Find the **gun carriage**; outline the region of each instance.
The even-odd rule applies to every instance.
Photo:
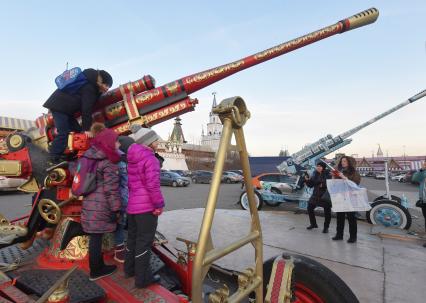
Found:
[[[32,209],[27,216],[9,221],[2,216],[0,220],[0,241],[3,270],[9,271],[7,275],[0,271],[0,302],[34,302],[36,297],[38,302],[233,302],[247,301],[249,295],[260,303],[265,298],[269,302],[357,302],[356,297],[342,280],[319,263],[301,256],[285,254],[272,259],[263,264],[261,230],[251,183],[247,183],[249,205],[252,215],[251,232],[245,237],[224,248],[213,248],[210,231],[222,174],[226,148],[233,134],[235,135],[246,180],[250,180],[249,166],[243,131],[243,126],[250,116],[244,101],[239,97],[225,99],[214,110],[219,116],[224,126],[211,187],[197,244],[180,238],[187,246],[187,251],[183,253],[170,246],[164,236],[158,233],[152,247],[153,255],[151,265],[161,275],[162,281],[145,289],[134,289],[132,283],[121,272],[92,283],[87,281],[87,238],[81,230],[80,217],[82,197],[73,197],[70,190],[73,172],[63,167],[47,171],[48,144],[55,137],[55,128],[50,113],[36,119],[37,128],[10,135],[1,147],[0,162],[0,175],[29,179],[19,189],[32,194]],[[100,98],[93,115],[95,121],[102,122],[122,135],[129,134],[130,127],[135,124],[151,126],[193,110],[198,102],[189,95],[230,75],[289,52],[321,40],[374,22],[378,16],[378,11],[372,8],[321,29],[239,60],[173,81],[156,88],[154,78],[148,75],[136,81],[121,85]],[[255,248],[255,265],[242,273],[217,267],[212,262],[250,242]],[[89,147],[89,140],[84,134],[70,133],[66,154],[78,157]],[[48,242],[38,239],[37,235],[42,234],[47,228],[54,229],[53,238]],[[111,248],[111,239],[105,236],[104,249],[107,255]],[[315,268],[302,274],[301,268]],[[325,272],[329,280],[323,280]],[[308,281],[323,281],[314,284]]]

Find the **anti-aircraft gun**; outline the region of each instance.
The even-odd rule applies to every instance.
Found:
[[[28,181],[18,189],[33,194],[32,208],[29,215],[9,222],[5,217],[0,216],[0,248],[18,243],[28,247],[32,244],[37,233],[50,227],[54,232],[50,245],[39,255],[30,270],[30,275],[37,267],[65,269],[77,264],[86,271],[87,241],[83,240],[80,222],[81,205],[83,198],[73,196],[70,189],[73,176],[70,170],[64,167],[60,167],[47,171],[48,146],[55,136],[55,128],[51,114],[46,114],[36,119],[37,128],[23,132],[11,134],[0,146],[0,176],[28,178]],[[378,16],[378,11],[372,8],[321,29],[239,60],[176,80],[156,88],[154,78],[148,75],[136,81],[121,85],[101,97],[97,104],[93,115],[94,121],[101,122],[121,135],[129,134],[130,127],[135,124],[151,126],[193,110],[198,102],[189,95],[222,79],[245,69],[318,41],[374,22]],[[161,302],[185,302],[166,289],[177,288],[191,298],[193,302],[201,302],[201,286],[203,278],[192,278],[194,264],[200,256],[195,253],[203,249],[191,241],[183,240],[187,245],[188,250],[186,255],[166,246],[166,240],[158,235],[153,250],[176,274],[179,284],[170,280],[170,288],[154,288],[155,294],[161,294]],[[231,247],[235,249],[247,243],[256,241],[256,271],[249,270],[238,277],[237,295],[230,296],[228,302],[235,302],[256,289],[256,302],[262,302],[262,272],[261,235],[256,211],[253,217],[257,219],[257,225],[252,234]],[[225,115],[224,129],[228,128],[227,135],[231,134],[230,126],[237,134],[249,115],[241,98],[226,99],[219,105],[217,110]],[[112,279],[105,283],[99,282],[107,294],[97,300],[90,298],[91,302],[105,301],[105,296],[116,302],[140,302],[151,293],[132,291],[134,297],[126,287],[129,283],[122,279],[117,281]],[[70,133],[65,154],[80,156],[89,148],[89,139],[85,134]],[[212,295],[216,297],[216,302],[223,302],[227,291],[215,291]],[[200,236],[199,243],[206,243],[204,250],[211,246],[209,242],[210,236]],[[208,255],[211,263],[223,255],[216,251]],[[214,207],[206,207],[207,214],[203,222],[213,217]],[[197,269],[201,276],[211,265],[203,265]],[[347,302],[348,289],[340,302]],[[209,194],[209,199],[214,196],[218,192]],[[22,225],[14,224],[19,221],[25,221]],[[48,296],[42,295],[43,303]],[[63,298],[57,302],[68,302]],[[42,279],[35,279],[38,285]],[[227,116],[228,109],[233,115]],[[19,277],[25,276],[21,270]],[[150,297],[149,301],[157,300]],[[31,288],[30,282],[26,287]]]
[[[334,137],[330,134],[322,138],[315,142],[304,147],[299,151],[291,155],[291,157],[282,162],[277,168],[282,173],[286,173],[295,174],[301,171],[311,170],[316,164],[318,160],[339,149],[351,143],[352,141],[351,136],[368,126],[394,112],[426,96],[426,90],[425,90],[413,96],[401,103],[365,122],[357,126]]]

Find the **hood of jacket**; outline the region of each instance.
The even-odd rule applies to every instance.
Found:
[[[132,144],[128,150],[127,157],[127,162],[130,163],[137,163],[141,161],[148,155],[153,155],[154,157],[154,152],[151,148],[144,145],[136,144]]]
[[[84,153],[84,157],[91,159],[98,160],[102,160],[107,158],[104,152],[100,150],[96,149],[96,147],[92,146]]]
[[[87,69],[83,70],[83,72],[85,75],[90,85],[91,85],[95,88],[97,93],[100,94],[99,89],[97,84],[98,72],[98,71],[92,68]]]

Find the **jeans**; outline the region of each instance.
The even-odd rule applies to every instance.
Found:
[[[54,157],[58,157],[62,155],[67,145],[68,138],[68,134],[73,131],[76,132],[81,132],[81,127],[78,122],[73,116],[59,112],[52,112],[53,117],[55,126],[57,130],[57,134],[53,140],[50,149],[50,154]]]
[[[115,246],[117,246],[125,243],[125,231],[127,223],[127,216],[126,212],[122,211],[120,213],[120,218],[118,222],[117,221],[117,226],[116,230],[114,234]]]
[[[158,221],[158,217],[150,213],[146,213],[142,214],[138,214],[134,215],[128,214],[128,235],[124,268],[125,273],[129,276],[135,275],[135,286],[141,288],[148,286],[153,281],[153,274],[150,267],[151,247],[154,239]]]

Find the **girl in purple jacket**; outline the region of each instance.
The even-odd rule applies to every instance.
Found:
[[[118,268],[114,265],[105,265],[102,252],[102,242],[103,234],[116,231],[117,219],[121,205],[119,193],[119,185],[118,168],[117,164],[120,159],[120,157],[116,150],[118,146],[117,141],[118,136],[113,130],[105,128],[98,133],[91,142],[90,148],[85,152],[83,156],[97,161],[96,176],[96,181],[97,187],[93,192],[84,197],[82,204],[81,217],[81,222],[83,230],[89,235],[89,254],[90,280],[96,280],[111,274]]]
[[[140,128],[133,136],[136,143],[131,145],[128,149],[127,154],[128,168],[127,166],[129,196],[127,209],[128,219],[128,235],[124,267],[125,275],[129,277],[135,276],[135,287],[142,288],[159,281],[159,276],[154,276],[150,267],[150,249],[153,242],[157,226],[158,217],[162,212],[164,205],[164,199],[160,189],[160,163],[154,154],[159,142],[160,138],[153,130],[146,128]]]

